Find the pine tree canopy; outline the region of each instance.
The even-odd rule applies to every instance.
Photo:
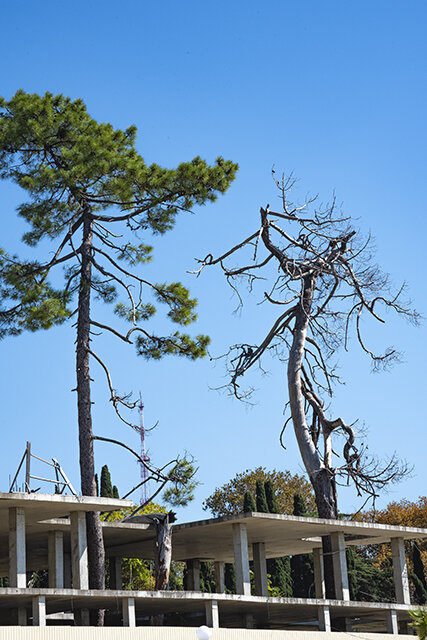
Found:
[[[115,302],[115,314],[135,327],[141,321],[149,321],[156,311],[157,304],[165,304],[170,321],[184,326],[194,322],[196,302],[179,282],[157,283],[144,280],[136,269],[152,259],[152,247],[139,239],[142,234],[162,234],[173,228],[178,213],[213,201],[228,189],[236,174],[237,165],[220,157],[211,166],[199,157],[170,169],[155,164],[147,165],[136,149],[136,128],[132,126],[122,131],[107,123],[99,123],[89,115],[82,100],[48,93],[42,96],[19,90],[10,101],[0,98],[0,177],[14,182],[26,192],[28,197],[18,208],[18,214],[28,222],[30,228],[22,237],[26,244],[33,247],[46,240],[55,242],[53,250],[45,262],[25,261],[4,252],[0,253],[0,335],[15,334],[25,329],[34,330],[48,328],[67,319],[74,310],[73,301],[78,290],[80,241],[84,220],[90,217],[93,233],[92,262],[93,277],[90,285],[96,296],[107,303]],[[167,354],[183,355],[193,359],[204,355],[209,339],[205,336],[191,337],[178,331],[162,337],[138,327],[137,350],[144,357],[157,359]],[[57,289],[49,286],[50,271],[58,265],[65,267],[63,287]],[[122,338],[130,343],[130,335],[125,333]],[[124,300],[119,299],[119,289],[124,295]],[[139,288],[142,294],[132,292]]]

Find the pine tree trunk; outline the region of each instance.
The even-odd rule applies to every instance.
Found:
[[[318,515],[322,518],[333,519],[337,517],[337,498],[333,478],[323,463],[312,439],[306,420],[304,396],[302,392],[301,375],[307,331],[312,305],[316,282],[314,276],[307,276],[303,282],[302,297],[296,317],[293,332],[293,341],[290,349],[287,373],[291,415],[295,433],[302,459],[314,490]],[[326,589],[328,597],[334,597],[331,545],[329,537],[324,537],[323,543]]]
[[[77,327],[76,365],[77,375],[78,417],[81,484],[82,495],[91,496],[96,496],[96,488],[92,432],[91,399],[89,364],[90,334],[90,301],[92,269],[91,258],[93,235],[89,209],[86,207],[86,215],[83,228],[83,239],[81,253],[81,271]],[[105,558],[101,523],[99,513],[90,511],[86,516],[87,524],[88,557],[89,567],[89,584],[91,589],[104,589],[105,583]],[[96,624],[103,625],[103,612],[99,611],[96,620]]]

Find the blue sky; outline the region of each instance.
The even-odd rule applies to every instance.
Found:
[[[222,354],[231,343],[264,334],[266,314],[249,299],[240,314],[232,315],[236,304],[220,273],[212,269],[197,280],[186,272],[194,267],[194,258],[222,251],[257,228],[259,207],[276,199],[270,168],[299,176],[297,196],[319,192],[321,200],[328,200],[334,190],[346,213],[357,218],[359,227],[374,235],[378,261],[396,284],[406,280],[417,310],[426,315],[424,266],[426,223],[426,4],[420,1],[300,2],[171,2],[32,2],[19,0],[2,7],[1,94],[9,99],[18,88],[37,93],[48,91],[83,98],[93,117],[123,128],[133,123],[138,127],[138,148],[146,160],[171,167],[198,154],[212,162],[218,154],[240,163],[240,173],[228,193],[214,204],[179,219],[174,231],[155,241],[155,261],[150,271],[158,281],[181,279],[199,299],[199,320],[192,330],[212,335],[212,355]],[[169,360],[147,364],[130,349],[101,337],[98,350],[108,360],[118,388],[144,393],[146,424],[160,423],[148,439],[151,459],[160,465],[179,451],[190,451],[198,461],[200,483],[194,503],[179,515],[182,520],[202,517],[202,499],[239,471],[257,466],[303,472],[291,428],[287,432],[285,452],[278,443],[287,393],[284,366],[273,362],[270,375],[252,379],[257,389],[256,404],[250,408],[212,389],[226,382],[221,362]],[[74,372],[74,335],[70,325],[1,342],[2,436],[0,488],[5,491],[28,439],[39,456],[57,458],[78,487],[76,407]],[[372,326],[370,338],[380,344],[393,344],[404,351],[403,362],[388,373],[371,375],[369,362],[355,349],[341,358],[341,373],[347,385],[338,389],[332,410],[350,422],[357,418],[369,429],[370,450],[384,456],[396,450],[415,467],[412,476],[378,501],[379,507],[392,499],[415,499],[426,491],[424,398],[425,392],[426,326],[416,329],[392,318],[382,332]],[[121,437],[137,448],[137,436],[123,428],[114,418],[101,372],[93,366],[95,433]],[[138,480],[138,467],[126,454],[99,443],[96,447],[97,466],[107,463],[122,494]],[[13,211],[22,198],[16,188],[0,183],[3,220],[1,246],[17,249],[24,226]],[[347,488],[340,493],[340,509],[351,512],[362,504]]]

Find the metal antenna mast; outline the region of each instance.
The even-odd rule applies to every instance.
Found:
[[[142,401],[142,393],[140,392],[139,412],[140,416],[140,426],[141,448],[141,457],[144,462],[149,463],[150,459],[147,454],[145,442],[144,412],[144,405]],[[140,461],[140,472],[141,480],[143,483],[141,489],[141,504],[147,502],[149,499],[150,495],[148,477],[148,469]]]

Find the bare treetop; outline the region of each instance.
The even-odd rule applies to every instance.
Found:
[[[269,205],[260,208],[260,226],[255,232],[216,259],[209,253],[195,272],[199,276],[205,266],[219,264],[229,284],[237,294],[241,306],[240,285],[245,282],[251,291],[256,280],[270,283],[262,298],[278,308],[277,318],[256,344],[241,343],[231,347],[227,355],[232,393],[240,399],[247,398],[250,391],[241,389],[240,378],[269,351],[287,361],[290,415],[293,422],[302,457],[316,493],[319,510],[328,518],[337,513],[336,482],[340,476],[353,481],[359,494],[364,493],[375,496],[378,489],[407,473],[406,465],[400,465],[394,456],[382,467],[375,459],[367,459],[363,446],[357,448],[353,425],[347,425],[342,418],[331,418],[323,397],[332,395],[333,382],[339,379],[332,358],[341,346],[347,350],[350,332],[354,331],[361,348],[371,358],[374,370],[386,366],[399,356],[394,346],[378,352],[368,343],[363,328],[363,318],[370,318],[384,324],[386,312],[391,310],[417,324],[419,317],[405,298],[405,285],[394,292],[387,277],[372,260],[371,238],[363,239],[350,217],[345,217],[337,208],[336,199],[324,206],[317,206],[317,197],[307,199],[301,206],[291,202],[290,193],[295,182],[292,177],[277,180],[272,173],[280,195],[282,211],[271,211]],[[343,436],[342,464],[333,467],[331,434]],[[231,265],[231,260],[246,247],[251,250],[251,255],[244,266]],[[329,506],[326,510],[319,507],[325,497]]]

